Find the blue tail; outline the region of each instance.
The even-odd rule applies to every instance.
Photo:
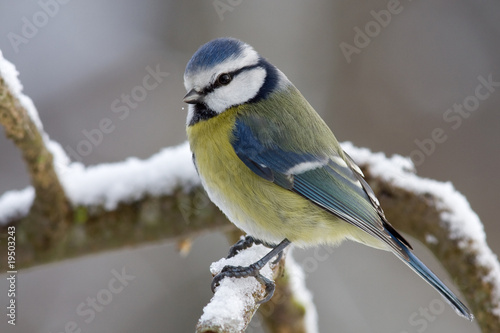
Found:
[[[393,240],[397,242],[403,248],[403,252],[405,252],[409,258],[409,259],[403,257],[402,258],[400,254],[396,254],[401,260],[405,262],[408,266],[428,283],[435,288],[458,314],[463,317],[471,321],[475,318],[470,311],[446,285],[428,268],[424,264],[403,244],[397,239],[393,238]]]

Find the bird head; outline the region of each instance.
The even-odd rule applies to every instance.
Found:
[[[220,38],[211,41],[200,47],[191,58],[187,65],[184,76],[184,83],[187,93],[184,97],[184,102],[190,104],[187,120],[188,124],[202,120],[207,117],[213,117],[234,106],[257,101],[267,97],[271,93],[289,82],[281,72],[262,57],[249,45],[233,38]]]

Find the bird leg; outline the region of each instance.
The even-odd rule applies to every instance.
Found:
[[[265,285],[266,291],[266,295],[264,299],[258,302],[260,304],[269,301],[273,295],[275,290],[275,286],[274,282],[268,279],[261,274],[260,271],[270,260],[276,256],[279,258],[273,263],[277,263],[282,256],[284,249],[291,243],[288,239],[284,239],[282,242],[275,246],[273,246],[271,251],[258,261],[248,266],[225,266],[220,273],[213,278],[211,285],[212,292],[214,292],[220,281],[226,277],[235,277],[237,278],[253,276],[260,282]],[[260,241],[255,240],[252,236],[248,236],[239,241],[230,249],[228,258],[234,256],[238,251],[250,247],[253,243],[258,244],[262,244],[266,246],[271,247],[270,245]]]
[[[253,244],[260,245],[260,244],[272,249],[276,247],[278,245],[269,243],[253,238],[255,237],[248,235],[243,239],[241,239],[233,245],[232,245],[226,258],[230,258],[235,256],[239,252],[252,246]]]

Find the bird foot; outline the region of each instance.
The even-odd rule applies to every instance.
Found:
[[[223,279],[227,277],[231,277],[240,278],[253,276],[262,284],[265,286],[266,293],[264,298],[261,301],[257,302],[259,304],[264,303],[270,300],[274,293],[275,289],[275,285],[273,281],[263,276],[260,272],[260,268],[258,268],[259,261],[249,266],[225,266],[220,273],[215,276],[212,281],[211,286],[212,292],[215,292],[215,289]]]
[[[235,256],[237,253],[250,247],[254,244],[257,245],[263,245],[267,247],[272,249],[276,247],[278,245],[274,244],[271,244],[254,238],[254,237],[248,235],[244,237],[246,238],[241,239],[233,245],[232,245],[226,258],[230,258]],[[276,258],[272,263],[273,264],[277,264],[281,259],[283,255],[283,251],[278,254],[277,260]]]
[[[245,238],[241,239],[233,245],[232,245],[226,258],[230,258],[233,257],[241,251],[246,249],[250,247],[258,241],[256,240],[251,236],[247,235]]]
[[[226,266],[212,279],[211,288],[212,292],[215,292],[215,288],[219,285],[220,281],[226,277],[232,277],[239,278],[252,276],[265,286],[266,294],[263,300],[259,301],[258,304],[264,303],[270,300],[274,293],[275,289],[275,285],[273,281],[263,276],[260,271],[271,259],[277,256],[277,259],[273,261],[273,264],[277,264],[282,257],[284,248],[291,243],[286,238],[279,245],[271,245],[255,239],[251,236],[246,236],[245,238],[240,240],[232,246],[227,257],[230,258],[234,256],[239,252],[250,247],[254,244],[261,244],[267,247],[271,247],[273,249],[262,258],[256,262],[248,266]]]

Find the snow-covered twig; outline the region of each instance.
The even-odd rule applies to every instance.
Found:
[[[18,245],[16,249],[17,267],[24,267],[98,251],[169,238],[189,237],[200,231],[228,225],[224,216],[208,200],[199,186],[199,181],[193,168],[187,144],[171,149],[167,149],[146,160],[129,159],[125,162],[86,168],[76,163],[71,163],[59,145],[49,139],[43,128],[32,102],[23,94],[14,67],[3,59],[0,53],[0,121],[23,154],[31,174],[33,187],[0,195],[0,233],[4,235],[8,224],[17,225]],[[446,269],[467,300],[483,332],[500,332],[500,264],[488,246],[482,224],[463,195],[457,192],[451,184],[422,178],[415,175],[410,160],[399,156],[388,158],[383,154],[357,148],[347,143],[342,146],[364,170],[367,180],[380,200],[389,221],[398,229],[418,239],[430,249]],[[0,253],[0,262],[6,262],[6,250]],[[55,234],[61,242],[53,241]]]
[[[268,303],[262,304],[259,310],[262,316],[262,320],[269,332],[311,333],[318,333],[318,315],[312,299],[312,295],[306,286],[305,279],[305,274],[301,266],[295,260],[293,256],[293,247],[291,247],[287,255],[284,276],[276,281],[276,294]]]
[[[13,65],[3,58],[0,51],[0,122],[3,126],[6,134],[15,144],[21,152],[28,168],[35,195],[30,209],[32,213],[32,219],[37,221],[25,226],[24,234],[34,246],[43,246],[47,243],[61,240],[65,233],[68,222],[69,205],[55,169],[53,161],[55,156],[62,151],[58,145],[52,142],[44,132],[42,124],[31,99],[22,93],[22,86],[17,78],[18,73]],[[27,208],[23,212],[28,212]]]
[[[441,182],[420,177],[415,174],[414,167],[410,159],[399,156],[388,158],[382,153],[374,153],[365,148],[358,148],[349,143],[344,143],[343,148],[364,170],[368,181],[379,199],[388,219],[393,226],[417,239],[430,249],[448,272],[456,285],[465,297],[483,332],[500,332],[500,266],[497,256],[492,252],[487,243],[483,225],[465,197],[455,189],[450,182]]]
[[[226,278],[221,281],[209,303],[204,308],[198,323],[196,332],[243,332],[248,331],[250,322],[259,307],[263,316],[263,321],[269,332],[312,333],[317,333],[317,317],[316,310],[312,301],[312,297],[305,287],[303,271],[291,256],[291,250],[276,264],[269,263],[261,270],[261,274],[267,278],[276,280],[276,292],[270,301],[261,305],[257,303],[264,297],[264,286],[253,277],[243,278]],[[210,268],[212,274],[216,276],[226,265],[241,266],[247,266],[260,259],[271,250],[261,245],[256,245],[242,251],[236,256],[229,259],[222,259],[212,264]]]
[[[265,289],[263,285],[253,277],[246,278],[224,278],[216,289],[213,297],[205,308],[196,328],[196,333],[209,332],[244,332],[246,328],[259,306],[258,302],[265,297]],[[210,270],[213,276],[219,273],[226,265],[239,266],[247,266],[257,261],[271,250],[263,245],[253,245],[253,246],[240,252],[234,257],[227,259],[222,259],[211,264]],[[274,280],[278,276],[280,263],[273,265],[269,263],[261,269],[261,274],[268,279]],[[283,257],[280,264],[283,265]]]

